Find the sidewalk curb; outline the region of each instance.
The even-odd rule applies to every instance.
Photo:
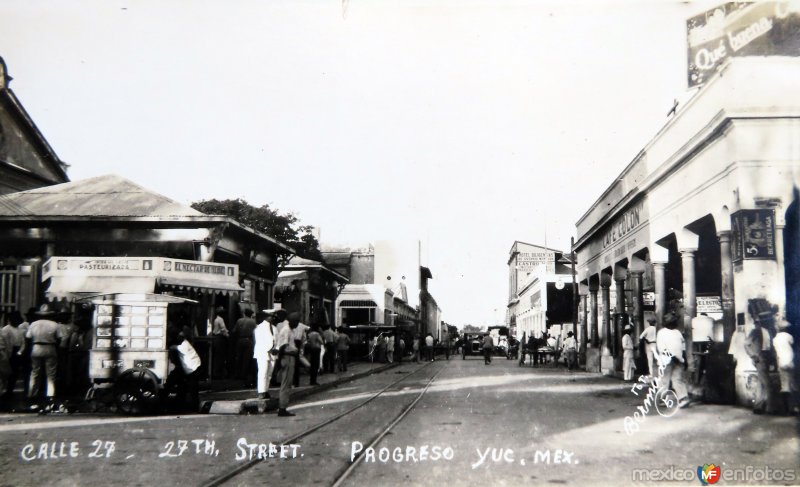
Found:
[[[277,403],[277,397],[270,400],[262,400],[254,398],[248,399],[226,400],[208,400],[201,403],[200,414],[246,414],[255,412],[262,413],[274,410],[278,408],[272,406],[271,402]],[[291,394],[292,400],[299,400],[352,381],[361,379],[374,374],[380,373],[400,365],[400,362],[394,362],[349,376],[344,377],[340,377],[330,382],[314,387],[308,387]]]

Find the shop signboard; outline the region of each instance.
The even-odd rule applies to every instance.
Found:
[[[555,252],[544,250],[540,252],[519,252],[516,256],[516,265],[518,270],[524,273],[529,273],[542,269],[547,273],[555,273]]]
[[[696,313],[704,313],[711,314],[722,313],[722,309],[720,296],[697,296],[696,301]]]
[[[757,259],[776,260],[775,241],[775,221],[773,209],[753,209],[751,210],[741,210],[731,215],[732,230],[732,244],[733,262],[739,262],[746,260]]]
[[[642,302],[644,306],[654,306],[655,304],[655,293],[653,292],[643,292],[642,295]]]
[[[800,38],[797,34],[797,30],[800,26],[800,5],[794,1],[761,1],[757,2],[728,2],[687,20],[688,52],[688,87],[703,84],[728,57],[777,55],[784,56],[798,56],[800,52]]]

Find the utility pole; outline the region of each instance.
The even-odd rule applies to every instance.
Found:
[[[570,253],[572,281],[572,306],[573,330],[577,338],[578,335],[578,329],[577,325],[578,319],[578,290],[576,280],[576,274],[575,263],[576,259],[574,249],[574,237],[571,237],[570,248]],[[585,342],[586,338],[583,333],[580,335],[581,342]]]

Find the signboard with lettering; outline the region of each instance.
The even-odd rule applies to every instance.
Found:
[[[699,313],[722,313],[721,299],[720,296],[697,296],[696,301],[696,311],[699,315]]]
[[[764,259],[772,260],[776,259],[775,240],[775,221],[773,209],[754,209],[752,210],[741,210],[731,215],[732,255],[734,262],[739,262],[743,260]]]
[[[555,253],[551,251],[543,251],[541,252],[519,252],[516,256],[516,263],[518,270],[525,273],[532,272],[542,269],[548,273],[555,273]]]
[[[793,1],[761,1],[757,2],[729,2],[687,20],[688,50],[688,87],[703,84],[728,57],[777,55],[786,56],[800,56],[800,38],[797,34],[800,23],[800,5]]]

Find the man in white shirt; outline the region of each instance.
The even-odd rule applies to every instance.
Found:
[[[778,332],[773,339],[773,347],[775,351],[777,366],[780,378],[781,390],[781,394],[784,405],[784,411],[788,414],[797,414],[800,410],[798,406],[797,389],[797,385],[795,381],[795,375],[794,352],[793,348],[794,340],[790,332],[791,324],[783,318],[777,325]]]
[[[670,382],[677,396],[679,408],[687,407],[690,402],[684,376],[685,357],[684,359],[685,341],[683,336],[677,328],[678,317],[673,313],[669,311],[664,317],[664,328],[658,331],[656,338],[656,344],[659,355],[659,360],[664,370],[659,382],[659,388],[670,388]]]
[[[4,338],[8,348],[10,373],[4,397],[5,401],[10,405],[13,398],[13,391],[17,381],[22,371],[23,359],[25,353],[26,341],[25,336],[26,330],[21,329],[20,326],[24,321],[19,311],[13,311],[10,316],[10,322],[0,330],[0,334]]]
[[[275,336],[276,331],[274,326],[270,321],[271,313],[264,311],[259,311],[256,316],[257,325],[254,331],[254,346],[253,357],[257,362],[257,392],[260,399],[267,399],[270,397],[268,393],[268,384],[274,368],[277,356],[277,352]]]
[[[562,346],[567,366],[570,371],[577,365],[577,344],[572,331],[567,332],[567,338],[563,341]]]
[[[169,358],[174,367],[166,379],[166,388],[168,392],[175,390],[179,406],[191,412],[197,412],[199,408],[199,390],[198,379],[201,363],[201,359],[191,344],[187,341],[182,332],[172,331],[168,335],[169,351]]]
[[[640,341],[644,341],[648,367],[648,372],[650,377],[654,377],[654,361],[656,353],[656,336],[657,330],[655,326],[656,320],[653,316],[647,319],[648,325],[640,335],[639,337]]]
[[[432,335],[428,334],[425,339],[425,344],[427,355],[426,359],[432,362],[435,360],[434,347],[434,339]]]
[[[633,341],[630,335],[633,329],[630,325],[626,325],[624,329],[624,334],[622,338],[623,360],[623,366],[624,380],[629,381],[633,379],[633,371],[635,370],[634,359],[634,348]]]

